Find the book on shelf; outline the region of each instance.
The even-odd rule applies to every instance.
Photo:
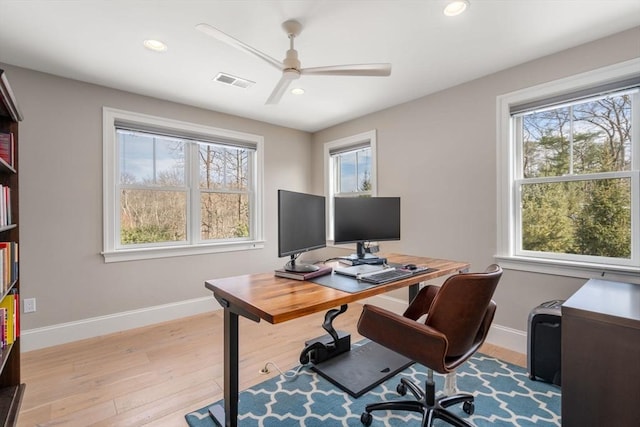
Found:
[[[0,132],[0,156],[9,166],[13,167],[14,163],[14,138],[13,133],[4,132]]]
[[[0,242],[0,288],[4,294],[18,278],[18,242]]]
[[[6,340],[7,328],[7,309],[3,307],[0,307],[0,347],[3,348],[6,346],[7,338]]]
[[[321,265],[319,269],[311,272],[296,272],[288,271],[284,269],[279,269],[275,270],[275,275],[279,277],[288,278],[290,279],[301,280],[301,281],[329,274],[333,271],[331,266]]]
[[[11,215],[11,188],[6,186],[0,185],[0,226],[5,226],[10,225],[12,220]]]
[[[2,312],[2,317],[4,321],[3,330],[3,347],[9,345],[13,344],[16,336],[15,323],[15,295],[10,293],[5,296],[0,303],[0,312]]]
[[[17,289],[14,288],[10,291],[14,298],[14,339],[20,337],[20,304],[19,293]]]

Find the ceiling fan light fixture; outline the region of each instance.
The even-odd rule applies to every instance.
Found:
[[[305,90],[303,88],[299,88],[293,88],[291,91],[292,94],[297,95],[301,95],[305,93]]]
[[[163,52],[167,50],[167,45],[163,42],[158,40],[152,39],[148,39],[143,41],[143,45],[148,49],[157,52]]]
[[[469,0],[456,0],[448,2],[444,9],[444,15],[451,17],[456,16],[462,14],[470,5]]]

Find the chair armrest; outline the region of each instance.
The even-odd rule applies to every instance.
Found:
[[[427,285],[421,289],[409,306],[403,314],[404,317],[414,320],[417,320],[424,315],[428,313],[432,303],[440,288],[434,285]]]
[[[412,360],[428,367],[439,373],[447,373],[451,371],[445,366],[445,357],[448,346],[447,338],[441,333],[431,327],[376,306],[365,304],[358,323],[358,331],[364,336]]]

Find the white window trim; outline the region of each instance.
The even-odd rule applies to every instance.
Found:
[[[328,142],[324,144],[324,167],[325,185],[324,192],[327,198],[326,213],[329,220],[327,226],[327,234],[329,242],[333,242],[333,195],[332,182],[334,175],[331,162],[331,152],[337,149],[346,148],[364,143],[368,143],[371,149],[371,196],[377,196],[377,142],[376,129]]]
[[[564,93],[620,80],[637,75],[640,71],[640,57],[628,61],[510,93],[497,97],[497,184],[497,253],[494,258],[505,268],[517,270],[581,278],[602,278],[636,283],[640,283],[640,266],[636,265],[629,266],[579,262],[566,260],[554,260],[531,257],[517,256],[515,248],[516,226],[516,213],[514,207],[514,191],[510,186],[516,175],[516,153],[511,141],[513,131],[510,110],[510,106],[545,98]],[[634,140],[633,171],[640,169],[640,143]],[[631,233],[640,234],[640,221],[633,217]],[[632,199],[634,212],[640,212],[638,195]],[[637,238],[631,252],[636,255],[640,250]],[[639,173],[633,172],[633,178],[637,184]],[[634,123],[638,123],[636,115]]]
[[[106,107],[103,107],[103,255],[106,263],[114,262],[182,256],[259,249],[264,248],[264,216],[263,207],[264,163],[264,136],[218,128]],[[119,249],[116,241],[117,217],[116,205],[118,198],[116,193],[117,167],[117,141],[115,125],[117,121],[125,121],[129,123],[138,123],[193,134],[209,135],[213,138],[234,139],[254,143],[256,147],[255,157],[256,169],[254,180],[254,209],[250,219],[252,228],[255,232],[253,240],[177,245],[173,242],[161,247],[152,247]]]

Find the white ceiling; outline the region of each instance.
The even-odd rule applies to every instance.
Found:
[[[467,12],[455,18],[445,17],[442,12],[446,0],[270,0],[77,0],[0,0],[0,62],[66,77],[303,130],[314,131],[435,92],[506,68],[640,25],[640,0],[472,0]],[[393,67],[389,77],[303,76],[289,87],[303,87],[307,92],[299,97],[286,92],[279,105],[265,105],[265,101],[280,78],[280,73],[267,63],[196,31],[193,26],[203,21],[279,60],[283,59],[289,42],[280,24],[289,19],[298,19],[304,27],[295,44],[303,67],[378,62],[391,62]],[[249,90],[225,85],[211,80],[220,71],[257,82]],[[147,51],[141,43],[147,38],[160,39],[169,46],[165,53]]]

